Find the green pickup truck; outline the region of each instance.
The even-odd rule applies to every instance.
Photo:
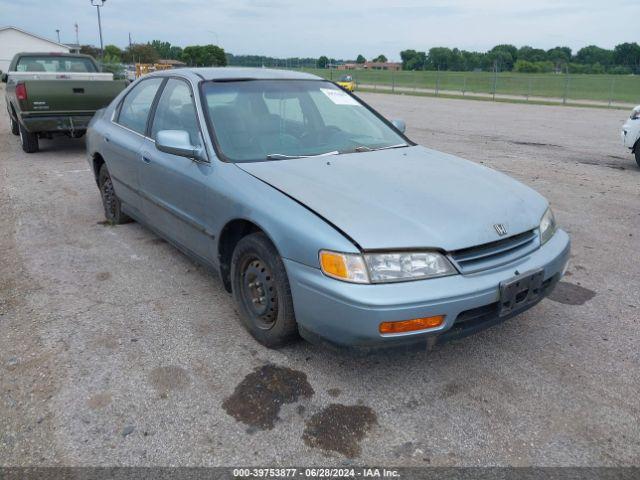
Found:
[[[82,137],[94,113],[109,104],[127,85],[126,81],[114,80],[112,73],[102,73],[94,59],[88,55],[56,53],[19,53],[12,59],[8,72],[2,75],[1,79],[6,85],[6,102],[12,133],[20,136],[23,151],[30,153],[39,151],[39,138],[51,138],[57,134],[62,134],[75,138]]]

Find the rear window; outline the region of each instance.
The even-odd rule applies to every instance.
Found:
[[[95,65],[90,59],[82,57],[50,56],[24,56],[19,59],[16,67],[16,71],[23,72],[41,72],[64,73],[93,73],[97,72]]]

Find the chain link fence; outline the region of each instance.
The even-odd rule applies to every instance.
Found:
[[[507,100],[618,107],[630,107],[640,104],[640,75],[552,74],[529,74],[480,72],[418,71],[357,70],[318,69],[303,68],[302,70],[336,82],[342,75],[351,75],[355,81],[359,90],[433,95],[468,96]]]

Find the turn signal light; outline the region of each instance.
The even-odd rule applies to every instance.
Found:
[[[440,326],[444,323],[445,315],[439,315],[430,317],[413,319],[411,320],[402,321],[384,322],[379,325],[379,332],[382,334],[390,334],[410,332],[435,328]]]
[[[322,251],[320,255],[321,266],[323,271],[328,274],[340,278],[348,278],[348,271],[345,259],[343,255],[334,252]]]

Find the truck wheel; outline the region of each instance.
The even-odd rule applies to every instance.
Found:
[[[19,128],[19,132],[22,148],[24,152],[29,153],[35,153],[39,151],[39,145],[38,138],[37,134],[28,132],[20,123]]]
[[[258,232],[242,238],[233,252],[231,266],[232,293],[240,311],[240,317],[245,327],[257,341],[269,348],[277,348],[292,342],[299,335],[294,313],[292,297],[285,267],[275,247],[264,233]]]
[[[17,136],[20,134],[19,129],[19,124],[10,114],[10,120],[11,132],[12,134]]]
[[[638,165],[640,168],[640,148],[636,148],[634,154],[635,154],[635,158]]]
[[[112,180],[105,163],[100,168],[98,182],[104,209],[106,220],[113,225],[123,224],[131,221],[131,218],[122,212],[120,199],[117,196],[114,189]]]

